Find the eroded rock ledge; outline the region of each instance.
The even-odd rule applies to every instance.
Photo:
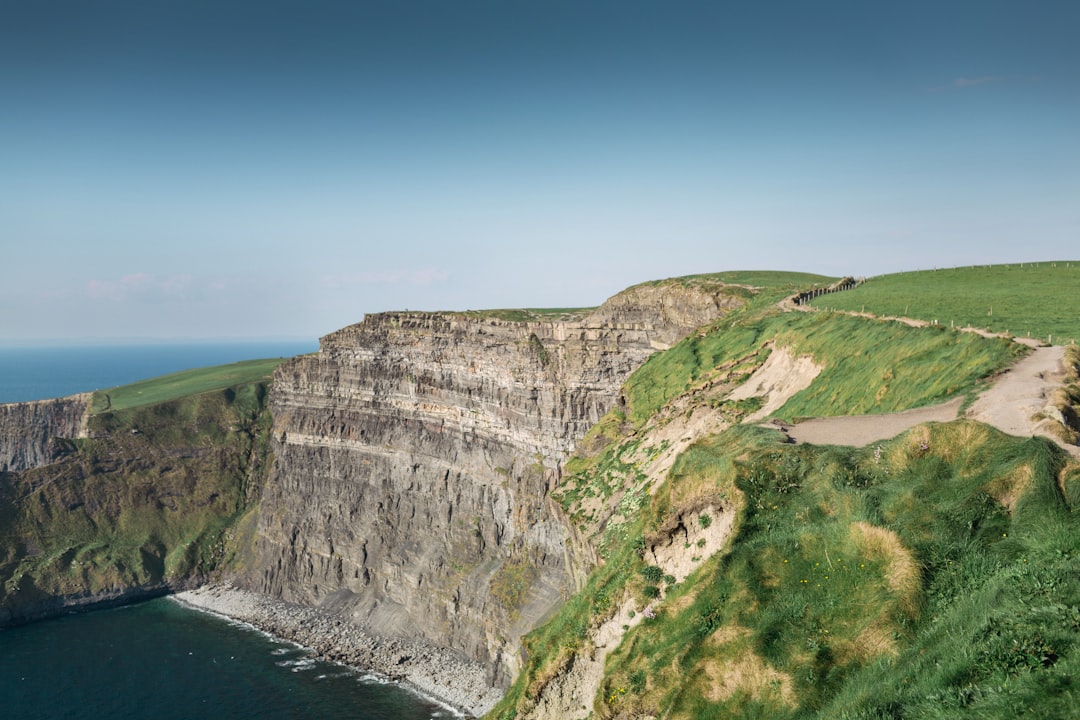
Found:
[[[57,399],[27,402],[0,404],[0,472],[18,472],[46,465],[55,461],[69,450],[64,441],[86,436],[90,392]]]

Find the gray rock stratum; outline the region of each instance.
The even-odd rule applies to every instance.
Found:
[[[66,452],[65,439],[85,437],[90,394],[86,393],[57,399],[5,404],[0,404],[0,472],[18,472],[49,464]]]
[[[246,564],[230,580],[243,587],[285,601],[320,607],[377,636],[421,641],[457,652],[490,668],[490,683],[504,688],[522,664],[520,639],[581,585],[595,558],[549,495],[573,446],[602,415],[617,404],[620,383],[653,352],[740,305],[745,290],[718,285],[663,283],[632,287],[590,313],[557,320],[508,321],[495,314],[443,313],[383,313],[322,338],[319,353],[294,359],[278,368],[271,396],[275,464],[266,483]]]

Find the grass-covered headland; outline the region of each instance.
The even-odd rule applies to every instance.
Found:
[[[870,447],[793,445],[777,430],[739,421],[762,404],[725,397],[780,348],[812,357],[822,372],[774,414],[781,419],[903,410],[974,392],[1026,350],[1004,339],[828,312],[781,314],[767,289],[747,308],[653,357],[625,383],[625,405],[610,412],[582,443],[555,495],[599,550],[602,562],[550,622],[526,637],[526,668],[491,717],[509,720],[543,711],[546,717],[850,719],[1080,717],[1080,464],[1048,439],[1017,439],[970,420],[924,425]],[[715,427],[665,465],[664,452],[702,416]],[[1028,305],[1033,327],[1050,327],[1066,296]],[[821,302],[830,305],[853,292],[831,294]],[[573,686],[589,689],[583,697],[567,690]],[[961,278],[952,292],[965,296]]]
[[[226,559],[229,537],[240,519],[256,500],[267,465],[267,447],[271,421],[266,404],[270,375],[280,360],[248,362],[184,372],[94,394],[87,438],[65,442],[59,462],[22,473],[0,474],[0,623],[54,612],[60,604],[159,589],[211,572]]]
[[[240,385],[268,381],[282,358],[244,361],[223,365],[182,371],[94,393],[91,410],[95,413],[115,412],[137,407],[155,404]]]

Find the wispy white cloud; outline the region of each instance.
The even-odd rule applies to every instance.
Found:
[[[962,77],[956,78],[953,82],[953,87],[962,88],[974,87],[1003,81],[1009,79],[1008,76],[981,76],[977,77]]]
[[[161,296],[181,296],[192,286],[193,276],[184,274],[161,277],[151,274],[138,272],[122,276],[118,279],[91,279],[85,286],[85,296],[93,300],[122,301],[132,298],[143,298]]]
[[[1041,79],[1037,76],[1024,76],[1023,75],[999,75],[963,76],[957,77],[948,84],[929,88],[930,92],[938,93],[949,91],[961,91],[982,86],[1012,82],[1037,82]]]
[[[443,282],[449,279],[450,275],[446,271],[434,268],[424,268],[420,269],[406,269],[383,271],[364,271],[348,273],[339,273],[323,276],[322,285],[328,288],[337,288],[370,285],[398,285],[427,286]]]

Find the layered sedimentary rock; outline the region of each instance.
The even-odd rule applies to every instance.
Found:
[[[85,437],[90,394],[81,394],[52,400],[4,404],[0,404],[0,472],[18,472],[46,465],[54,461],[67,450],[62,440]]]
[[[594,557],[549,495],[574,444],[617,400],[620,383],[653,352],[741,303],[727,287],[671,284],[633,287],[592,312],[565,320],[513,322],[493,316],[442,313],[384,313],[322,338],[320,353],[291,360],[278,369],[271,397],[275,464],[264,490],[251,563],[238,579],[248,588],[276,597],[333,610],[373,634],[417,639],[457,651],[492,668],[492,682],[504,686],[520,666],[520,637],[581,585]]]

